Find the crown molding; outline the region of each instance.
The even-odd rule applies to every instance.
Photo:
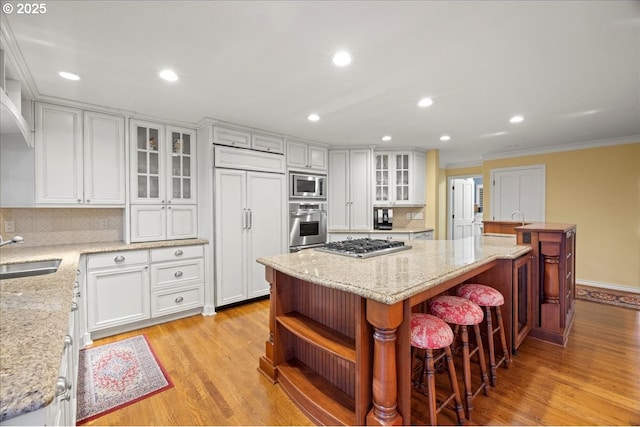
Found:
[[[41,96],[39,92],[20,49],[16,41],[6,17],[3,12],[0,16],[0,44],[5,53],[5,63],[10,63],[19,75],[19,79],[22,85],[21,89],[23,97],[29,100],[34,100]]]

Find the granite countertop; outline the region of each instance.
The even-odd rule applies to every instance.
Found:
[[[413,240],[408,243],[413,249],[364,259],[354,258],[307,249],[294,253],[258,258],[258,262],[294,277],[332,288],[338,289],[387,304],[393,304],[436,286],[445,281],[497,259],[515,259],[531,251],[530,247],[516,245],[516,235],[500,235],[496,236],[477,236],[454,240]]]
[[[50,403],[55,396],[55,388],[63,352],[63,343],[67,329],[80,255],[85,254],[117,251],[206,244],[206,239],[179,240],[128,244],[120,242],[32,247],[20,247],[17,243],[0,248],[0,259],[3,264],[40,260],[58,259],[62,260],[57,272],[46,275],[1,280],[0,288],[0,421],[42,408]]]
[[[381,230],[377,229],[365,230],[328,230],[328,233],[337,233],[360,234],[366,234],[370,233],[373,234],[396,233],[418,233],[423,232],[434,231],[434,228],[420,227],[403,227],[401,228],[394,228],[390,230]]]

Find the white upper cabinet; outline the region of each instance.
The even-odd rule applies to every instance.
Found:
[[[131,242],[192,238],[197,237],[196,162],[196,142],[195,131],[182,128],[132,120],[130,129],[131,139],[131,197]]]
[[[35,167],[36,179],[36,203],[83,206],[94,205],[124,206],[125,201],[125,165],[124,118],[116,116],[83,111],[78,109],[40,103],[36,103]]]
[[[329,230],[370,230],[372,226],[371,178],[371,151],[366,149],[358,150],[331,150],[329,154],[330,158],[328,180],[329,187],[328,194],[328,216]]]
[[[292,169],[305,170],[309,170],[326,172],[328,168],[328,150],[324,147],[299,141],[291,140],[287,140],[287,166]]]
[[[284,154],[284,141],[281,135],[271,134],[264,132],[256,132],[246,129],[233,128],[215,125],[213,127],[213,143],[217,145],[225,145],[240,148],[244,148],[280,154]]]
[[[418,152],[374,152],[374,171],[374,206],[402,206],[425,205],[426,172],[425,165],[426,157],[424,153]]]

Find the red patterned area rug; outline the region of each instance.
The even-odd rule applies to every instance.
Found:
[[[80,352],[79,361],[77,415],[77,425],[81,424],[170,388],[174,386],[164,370],[157,360],[145,336],[140,335],[134,337],[104,345],[86,349]]]
[[[640,310],[640,293],[627,292],[603,288],[599,288],[576,284],[576,298],[594,302],[601,303],[638,310]]]

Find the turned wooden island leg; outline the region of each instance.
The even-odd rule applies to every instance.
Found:
[[[403,425],[403,416],[397,411],[398,395],[398,385],[396,351],[397,328],[403,322],[403,303],[388,305],[367,299],[367,320],[374,328],[373,338],[374,342],[372,393],[372,408],[367,415],[366,420],[367,425]]]

